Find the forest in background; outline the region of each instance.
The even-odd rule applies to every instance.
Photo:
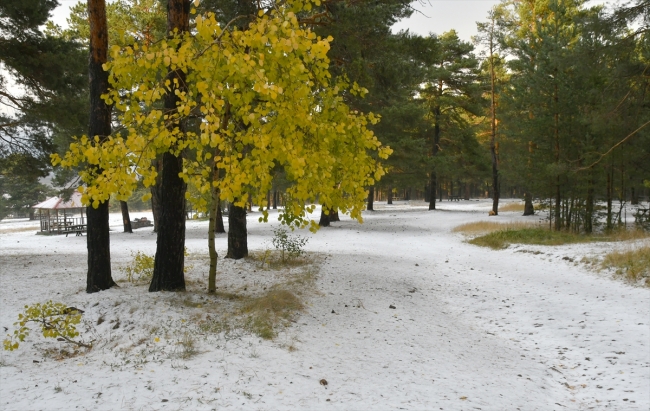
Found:
[[[332,76],[343,76],[369,90],[364,98],[347,93],[344,98],[352,109],[378,114],[382,121],[370,127],[380,141],[394,151],[383,163],[387,172],[374,186],[369,186],[368,209],[374,199],[425,199],[434,210],[436,199],[487,196],[494,198],[494,213],[498,213],[498,196],[526,198],[529,213],[533,198],[550,208],[553,228],[590,232],[601,222],[608,229],[621,222],[622,204],[647,200],[650,156],[648,81],[650,1],[630,1],[613,10],[587,6],[584,0],[541,0],[503,1],[478,25],[479,33],[472,44],[459,39],[454,31],[422,37],[408,32],[391,33],[390,26],[413,12],[406,0],[386,0],[378,2],[331,0],[300,13],[301,23],[321,35],[334,37],[328,54]],[[58,3],[53,0],[32,0],[25,2],[6,2],[0,7],[1,57],[4,70],[0,84],[0,101],[4,106],[0,127],[1,153],[2,216],[22,213],[52,191],[38,181],[52,171],[49,154],[66,152],[72,136],[85,134],[88,121],[87,43],[90,35],[86,3],[74,6],[66,30],[47,22],[49,13]],[[121,0],[107,5],[109,45],[125,46],[135,41],[153,43],[166,36],[166,5],[156,0]],[[233,30],[244,30],[260,6],[257,2],[212,0],[200,2],[197,12],[213,11],[223,26],[237,16],[247,16],[229,27]],[[280,168],[275,173],[269,203],[275,204],[290,184]],[[55,168],[54,184],[66,188],[76,171]],[[137,209],[148,206],[140,200],[148,190],[141,186],[128,202]],[[194,191],[191,198],[203,197],[210,204],[211,195]],[[118,109],[112,112],[116,127]]]

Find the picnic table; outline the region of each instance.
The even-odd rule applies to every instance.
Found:
[[[85,224],[74,224],[70,225],[66,225],[64,230],[66,234],[66,238],[70,233],[74,232],[76,237],[77,236],[82,236],[84,231],[85,233],[87,230],[87,225]]]

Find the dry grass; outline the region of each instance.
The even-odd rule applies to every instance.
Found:
[[[607,254],[601,263],[601,269],[610,268],[614,269],[616,273],[635,283],[642,281],[645,285],[650,287],[650,246],[646,245],[639,248],[622,251],[615,251]]]
[[[567,231],[557,231],[549,230],[548,227],[536,224],[517,223],[509,224],[501,224],[494,222],[476,222],[455,227],[454,231],[463,232],[469,235],[473,234],[478,235],[468,241],[469,243],[494,249],[505,249],[511,244],[556,245],[591,242],[607,242],[637,240],[650,237],[650,232],[636,229],[632,230],[619,230],[607,233],[589,235]]]
[[[247,258],[257,264],[258,268],[268,270],[281,270],[287,268],[295,268],[314,264],[316,261],[316,256],[309,254],[304,254],[298,257],[288,258],[285,254],[285,258],[283,261],[281,253],[279,250],[275,250],[265,249],[267,250],[251,252]]]
[[[211,294],[202,311],[210,313],[203,319],[196,319],[201,332],[219,334],[223,333],[230,338],[239,335],[250,333],[265,339],[273,339],[278,336],[279,332],[292,324],[299,313],[305,309],[304,300],[310,295],[316,294],[315,285],[317,266],[320,261],[318,254],[299,258],[301,265],[308,265],[298,268],[290,268],[298,264],[295,260],[278,273],[272,274],[278,281],[262,290],[258,287],[240,286],[235,292],[218,291]],[[179,300],[178,304],[187,307],[199,307],[193,300]],[[260,262],[253,258],[248,260],[250,270]]]
[[[519,203],[511,202],[513,203],[500,204],[498,208],[499,212],[523,212],[524,210],[524,204],[523,202]]]
[[[624,241],[639,240],[643,239],[650,238],[650,232],[642,229],[636,228],[631,229],[623,229],[615,230],[611,232],[598,235],[603,241]]]
[[[39,227],[35,226],[31,227],[20,227],[12,228],[0,229],[0,234],[4,234],[22,232],[32,231],[37,232],[39,231]]]
[[[246,328],[260,337],[266,339],[273,339],[277,334],[277,328],[280,326],[288,325],[296,314],[304,309],[304,305],[300,300],[293,292],[286,290],[279,289],[277,290],[272,290],[262,296],[251,299],[244,304],[242,308],[242,313],[248,316],[246,322]]]
[[[537,224],[530,222],[517,222],[503,223],[491,221],[479,221],[477,222],[467,223],[456,227],[451,231],[455,232],[459,232],[470,235],[473,234],[486,233],[504,230],[516,230],[533,227]]]

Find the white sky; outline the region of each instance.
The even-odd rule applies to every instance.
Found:
[[[476,22],[486,20],[489,10],[500,2],[500,0],[420,0],[412,3],[412,7],[417,11],[408,19],[402,20],[392,27],[394,31],[410,29],[410,32],[425,36],[431,33],[441,34],[452,29],[456,30],[461,39],[470,41],[472,36],[477,35]],[[590,0],[587,5],[608,4],[621,4],[623,0]]]
[[[411,3],[416,11],[411,18],[399,22],[393,27],[394,31],[404,30],[408,29],[412,32],[425,36],[432,32],[438,34],[454,29],[458,32],[460,38],[467,41],[471,41],[471,36],[476,35],[476,22],[485,20],[490,9],[501,1],[499,0],[422,0]],[[80,0],[59,0],[60,5],[54,12],[52,19],[57,25],[66,26],[66,19],[69,14],[69,8]],[[623,0],[592,0],[590,4],[604,4],[621,3]]]

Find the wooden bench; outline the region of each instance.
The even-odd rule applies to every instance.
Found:
[[[461,200],[461,196],[449,196],[448,199],[448,201],[459,201]]]

